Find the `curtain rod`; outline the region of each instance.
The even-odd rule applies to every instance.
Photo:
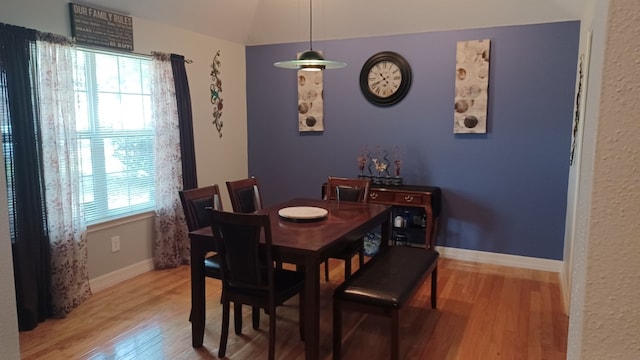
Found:
[[[142,53],[131,51],[123,51],[115,49],[108,49],[95,46],[76,44],[80,48],[84,48],[89,49],[95,51],[107,53],[117,53],[123,55],[127,55],[147,57],[152,57],[154,52],[163,54],[161,52],[153,51],[149,54]],[[193,60],[189,59],[185,57],[184,60],[185,63],[189,64],[193,63]],[[169,55],[171,54],[166,54]]]

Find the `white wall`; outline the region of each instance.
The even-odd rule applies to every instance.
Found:
[[[585,126],[583,160],[579,193],[576,241],[575,245],[567,359],[640,359],[640,302],[640,260],[640,247],[638,243],[640,231],[640,141],[640,125],[637,114],[640,110],[637,94],[640,89],[640,68],[637,60],[640,56],[640,4],[635,0],[598,0],[592,17],[586,18],[585,24],[593,31],[592,51],[587,112]]]
[[[132,14],[135,52],[148,54],[152,51],[181,54],[194,62],[186,65],[192,101],[198,180],[200,185],[218,183],[223,185],[226,180],[247,177],[247,156],[245,56],[244,45],[234,43],[149,21]],[[153,219],[143,217],[132,222],[115,222],[106,227],[90,227],[88,236],[89,272],[92,279],[138,263],[148,261],[152,254],[151,234]],[[68,0],[3,0],[0,12],[0,22],[70,36]],[[2,227],[0,257],[0,286],[2,293],[0,300],[2,307],[0,334],[3,356],[16,347],[17,337],[14,292],[11,262],[11,251],[7,249],[6,228],[6,208],[2,207],[0,218]],[[223,138],[219,137],[212,120],[213,106],[210,101],[211,63],[217,50],[221,51],[221,77],[223,84]],[[113,234],[121,236],[121,251],[114,253],[110,252],[110,238]],[[3,180],[0,201],[7,195]],[[229,197],[223,197],[226,206],[230,207]]]
[[[582,58],[582,73],[583,73],[581,98],[577,108],[582,116],[578,123],[577,129],[574,140],[576,145],[573,162],[569,169],[569,174],[567,196],[567,209],[565,227],[565,236],[563,258],[563,264],[560,276],[565,310],[568,315],[569,309],[572,280],[573,257],[576,240],[578,221],[577,207],[579,199],[580,173],[582,166],[582,153],[587,145],[586,151],[593,151],[592,144],[584,144],[584,136],[586,105],[586,101],[589,90],[589,73],[591,53],[591,26],[590,21],[582,20],[580,38],[579,53]],[[593,19],[595,5],[597,0],[585,0],[583,19]],[[576,92],[578,91],[579,83],[579,74],[577,71],[576,78]],[[597,49],[597,51],[602,51],[602,49]]]
[[[246,107],[245,84],[245,46],[146,20],[131,13],[133,20],[135,53],[149,54],[153,51],[181,54],[194,62],[186,65],[192,101],[198,180],[201,185],[216,183],[223,184],[226,180],[247,177]],[[90,227],[88,241],[90,278],[94,278],[149,259],[152,255],[151,234],[154,219],[146,217],[133,222],[115,222],[106,227]],[[44,2],[36,0],[3,0],[0,22],[31,28],[42,31],[71,36],[67,0],[52,0]],[[211,63],[217,50],[221,51],[221,77],[223,84],[222,97],[224,101],[223,118],[223,138],[219,137],[212,120],[213,106],[210,101]],[[110,252],[110,238],[115,235],[121,236],[121,251],[116,253]],[[228,198],[224,197],[226,204],[230,207]]]

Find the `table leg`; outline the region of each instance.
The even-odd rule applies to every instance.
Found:
[[[320,330],[319,311],[319,295],[320,289],[319,280],[319,264],[313,257],[309,256],[305,262],[305,337],[305,352],[307,360],[315,360],[319,359],[319,334]]]
[[[191,311],[192,333],[192,347],[201,347],[203,343],[205,320],[205,276],[204,261],[205,251],[200,241],[191,241]]]

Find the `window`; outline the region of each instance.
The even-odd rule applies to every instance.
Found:
[[[11,126],[9,119],[8,103],[6,81],[6,74],[0,70],[0,132],[2,137],[2,141],[5,171],[7,191],[9,224],[10,235],[13,243],[15,238],[14,221],[14,216],[13,185],[14,172],[12,159],[13,153],[13,144]]]
[[[87,224],[92,224],[153,209],[155,204],[154,189],[154,179],[155,169],[153,155],[154,131],[151,113],[151,101],[149,75],[151,62],[147,58],[85,50],[78,50],[75,76],[76,129],[80,152],[79,172],[81,177],[82,189],[81,200],[84,208]]]

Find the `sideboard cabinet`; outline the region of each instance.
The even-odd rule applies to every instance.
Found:
[[[441,191],[440,187],[412,185],[390,186],[372,184],[369,193],[369,203],[389,204],[393,206],[391,222],[393,226],[391,239],[393,243],[431,248],[435,246],[439,227],[441,208]],[[323,183],[321,196],[324,198],[327,183]],[[404,221],[400,225],[395,221],[397,217],[401,217]],[[379,233],[375,238],[380,239]]]
[[[439,187],[412,185],[392,186],[372,185],[369,194],[369,202],[393,205],[392,218],[393,232],[391,240],[409,245],[425,246],[430,248],[435,247],[438,231],[441,209],[441,191]]]

